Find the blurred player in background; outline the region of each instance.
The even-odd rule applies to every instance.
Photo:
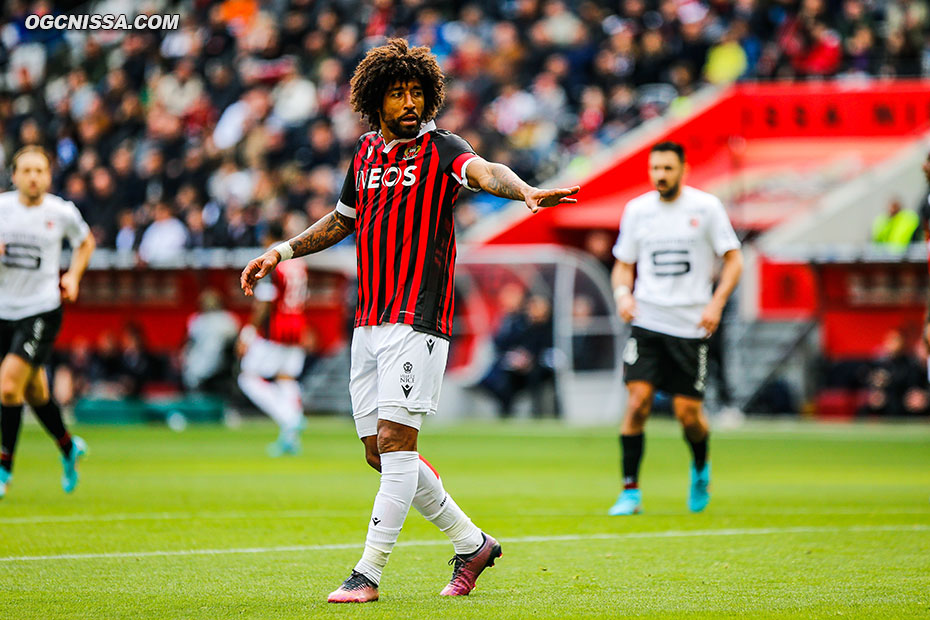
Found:
[[[709,502],[710,465],[707,459],[709,426],[702,407],[707,370],[708,338],[717,330],[725,304],[738,282],[742,269],[741,247],[720,199],[682,183],[686,171],[684,149],[678,143],[664,142],[652,147],[649,158],[649,178],[656,190],[631,200],[625,208],[614,253],[617,260],[611,276],[619,315],[633,327],[623,353],[628,399],[620,436],[624,488],[609,511],[609,515],[632,515],[642,511],[642,501],[638,483],[639,469],[644,449],[644,431],[656,388],[671,394],[673,411],[682,426],[693,456],[688,509],[699,513]],[[713,292],[715,257],[724,258],[718,286]]]
[[[256,285],[254,289],[255,303],[250,324],[246,325],[240,333],[239,346],[242,357],[238,382],[243,391],[257,407],[274,420],[280,428],[278,439],[267,447],[269,455],[275,457],[300,453],[300,433],[304,426],[304,414],[300,386],[297,380],[305,364],[305,352],[301,344],[307,325],[305,315],[309,269],[303,261],[289,261],[278,266],[272,272],[270,278]],[[273,222],[268,227],[263,242],[263,246],[270,247],[285,238],[280,224]]]
[[[273,270],[280,261],[324,250],[355,232],[359,288],[352,351],[350,389],[357,432],[364,445],[368,463],[382,473],[362,557],[347,580],[329,596],[329,602],[365,602],[377,600],[379,580],[411,505],[451,538],[455,551],[452,579],[440,594],[453,596],[468,595],[480,573],[502,554],[500,545],[474,525],[443,488],[439,475],[417,452],[418,431],[425,416],[436,413],[451,333],[455,250],[453,211],[460,187],[485,190],[497,196],[524,201],[531,210],[571,202],[579,188],[541,190],[529,186],[505,166],[480,159],[464,139],[435,127],[433,120],[444,102],[444,75],[427,47],[410,48],[404,39],[390,39],[386,45],[370,50],[351,80],[351,103],[374,130],[360,137],[336,209],[300,235],[252,260],[242,273],[242,288],[250,296],[255,281]]]
[[[51,397],[47,377],[43,367],[49,357],[62,320],[62,302],[74,302],[78,296],[80,282],[95,247],[95,242],[86,223],[73,203],[46,193],[52,181],[50,157],[39,147],[27,146],[16,153],[12,160],[12,178],[17,190],[0,194],[0,366],[0,498],[4,497],[11,479],[15,449],[20,429],[24,403],[28,402],[36,416],[59,446],[63,468],[62,485],[65,492],[71,493],[78,483],[77,462],[86,453],[86,443],[80,438],[69,434],[65,427],[59,406]],[[63,239],[68,239],[73,251],[69,270],[60,276],[60,258]]]

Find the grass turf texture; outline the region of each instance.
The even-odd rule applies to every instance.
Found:
[[[469,597],[448,600],[437,595],[450,576],[451,544],[412,509],[381,584],[381,602],[361,606],[327,605],[325,596],[347,576],[361,552],[378,476],[364,464],[361,445],[347,421],[310,420],[303,457],[273,460],[264,456],[264,445],[276,435],[270,424],[253,423],[236,430],[194,427],[179,435],[162,428],[78,428],[91,447],[76,494],[66,497],[60,490],[58,461],[53,445],[34,424],[24,428],[13,483],[0,508],[0,618],[407,618],[826,617],[928,617],[930,608],[930,426],[829,427],[762,423],[713,434],[713,500],[704,515],[686,511],[688,451],[677,428],[665,419],[650,422],[642,479],[645,515],[613,519],[605,515],[618,490],[617,441],[614,429],[566,429],[556,425],[478,423],[452,427],[427,426],[419,447],[442,474],[446,487],[477,524],[502,541],[504,555]],[[64,554],[101,554],[109,557],[46,557]]]

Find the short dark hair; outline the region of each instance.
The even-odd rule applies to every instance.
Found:
[[[679,143],[671,141],[666,141],[655,144],[651,149],[649,153],[658,152],[674,152],[678,157],[681,163],[685,163],[685,158],[684,147]]]
[[[425,123],[435,118],[442,106],[445,97],[444,84],[444,76],[436,58],[427,46],[410,47],[407,41],[401,38],[391,38],[386,44],[369,50],[356,69],[350,83],[351,88],[350,101],[353,109],[364,117],[373,129],[380,129],[380,114],[385,94],[389,88],[398,82],[419,81],[423,89],[425,102],[422,119]]]
[[[13,155],[11,159],[12,171],[15,172],[18,159],[23,155],[30,153],[38,153],[45,157],[49,165],[51,168],[51,156],[43,147],[33,144],[29,144],[18,149]]]

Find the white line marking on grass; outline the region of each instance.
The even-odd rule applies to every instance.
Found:
[[[244,511],[157,512],[149,513],[83,514],[61,515],[37,515],[0,518],[0,525],[37,525],[51,523],[80,523],[175,520],[207,520],[272,518],[283,519],[348,518],[363,517],[370,513],[369,509],[356,511],[282,510]],[[717,516],[799,516],[862,515],[866,516],[919,515],[930,514],[930,506],[894,509],[868,508],[805,509],[741,510],[734,512],[722,508],[714,511]],[[519,518],[600,517],[602,513],[562,511],[530,511],[520,513]],[[652,516],[679,516],[677,512],[662,513],[653,511]]]
[[[573,542],[591,540],[613,540],[747,536],[782,534],[841,533],[905,532],[917,532],[930,531],[930,524],[833,527],[800,526],[796,527],[740,528],[694,530],[676,530],[647,532],[588,534],[545,536],[532,536],[502,539],[506,544]],[[94,553],[0,557],[0,562],[21,562],[92,559],[114,559],[179,556],[200,556],[341,550],[359,549],[362,543],[350,543],[216,549],[198,549],[128,552]],[[406,547],[423,547],[449,545],[447,540],[398,541],[397,546]]]
[[[182,520],[205,519],[247,519],[273,517],[278,518],[328,518],[351,517],[368,514],[364,511],[323,511],[301,510],[284,510],[280,511],[268,510],[264,511],[173,512],[73,515],[42,515],[0,518],[0,525],[42,524],[47,523],[113,522],[147,520]]]

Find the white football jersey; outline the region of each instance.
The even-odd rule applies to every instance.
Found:
[[[53,310],[60,306],[60,262],[63,239],[67,238],[73,248],[77,248],[90,232],[88,226],[73,203],[48,193],[39,205],[30,207],[20,203],[18,191],[0,193],[0,242],[5,246],[0,261],[0,319],[15,320]]]
[[[721,201],[713,195],[685,185],[675,202],[663,202],[657,191],[646,193],[630,201],[627,205],[622,218],[619,237],[613,249],[614,256],[621,262],[636,264],[637,271],[634,292],[637,310],[633,324],[642,328],[682,338],[700,338],[706,335],[699,323],[703,309],[711,299],[716,258],[731,250],[740,248],[740,244]]]

